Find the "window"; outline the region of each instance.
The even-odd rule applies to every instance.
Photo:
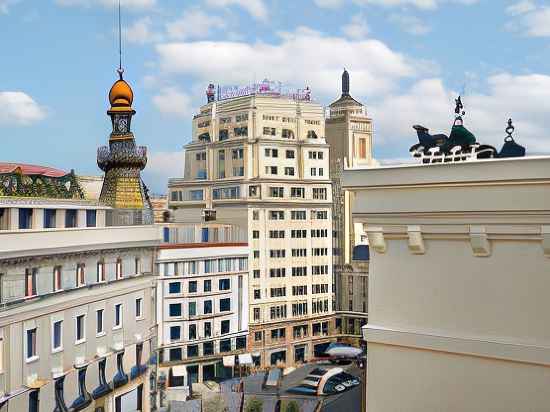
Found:
[[[37,292],[36,286],[37,282],[37,278],[38,270],[37,268],[34,268],[30,269],[26,269],[25,272],[25,296],[28,297],[36,296]]]
[[[32,227],[32,221],[33,209],[21,208],[19,210],[19,229],[31,229]]]
[[[44,209],[43,213],[44,215],[44,228],[55,228],[56,226],[56,210],[54,209]]]
[[[256,342],[258,342],[262,340],[262,332],[255,332],[254,338]]]
[[[295,175],[294,168],[295,167],[285,167],[284,172],[285,170],[285,175],[288,176],[293,176]]]
[[[286,275],[286,269],[284,268],[271,268],[270,271],[270,277],[285,277]]]
[[[100,335],[104,333],[104,321],[103,323],[104,317],[104,309],[100,309],[96,311],[96,335]]]
[[[286,305],[277,305],[279,306],[274,306],[270,308],[270,318],[273,319],[286,318],[286,313],[287,313],[286,309]]]
[[[115,316],[114,327],[112,328],[121,328],[122,326],[123,318],[122,320],[123,315],[122,310],[122,304],[116,304],[115,307]]]
[[[230,332],[230,320],[222,320],[221,323],[221,334],[226,334]]]
[[[291,219],[294,220],[306,220],[306,211],[293,211],[295,210],[291,211]]]
[[[260,186],[255,186],[249,186],[249,196],[252,197],[258,197],[260,194]]]
[[[326,200],[327,198],[327,189],[325,188],[313,188],[313,199],[320,200]]]
[[[316,210],[312,211],[312,219],[325,220],[329,219],[328,218],[328,212],[325,210],[321,210],[315,211]]]
[[[253,210],[252,213],[252,219],[255,220],[259,220],[259,211],[257,210]]]
[[[122,259],[118,258],[116,262],[116,279],[122,279],[123,275],[122,266]]]
[[[211,290],[211,280],[204,280],[203,285],[203,291],[206,292],[210,292]]]
[[[263,130],[263,134],[269,136],[275,136],[276,134],[276,129],[274,128],[268,127],[264,127]]]
[[[97,214],[96,210],[86,210],[86,226],[89,227],[96,227],[97,215]]]
[[[244,176],[244,168],[243,166],[239,166],[237,167],[233,167],[233,176],[235,176],[239,177],[240,176]]]
[[[307,251],[305,248],[301,248],[299,249],[292,249],[292,257],[306,257],[307,255]]]
[[[240,187],[236,186],[234,187],[217,188],[212,190],[212,195],[214,200],[229,199],[238,199],[240,196]]]
[[[255,239],[259,239],[260,236],[259,235],[260,232],[257,230],[253,230],[252,233],[252,238]]]
[[[307,138],[310,139],[317,139],[317,135],[315,131],[311,130],[310,129],[307,133]]]
[[[305,196],[305,191],[303,187],[292,187],[291,190],[291,198],[304,198]]]
[[[359,157],[363,159],[365,159],[367,156],[367,143],[366,139],[362,138],[360,138],[359,141]]]
[[[312,176],[316,176],[316,173],[317,169],[315,168],[311,168],[310,171],[310,175]]]
[[[306,238],[307,236],[307,230],[303,229],[305,230],[291,230],[291,238]]]
[[[213,342],[204,342],[203,345],[203,356],[212,355],[214,354],[214,347]]]
[[[206,160],[206,152],[198,152],[200,153],[196,153],[195,158],[196,156],[196,161],[202,161]]]
[[[135,257],[134,260],[134,273],[137,275],[141,273],[141,261],[139,257]]]
[[[191,318],[191,316],[196,316],[196,302],[189,302],[188,305],[188,314]]]
[[[272,220],[284,220],[284,211],[269,211],[269,219]]]
[[[242,349],[246,348],[246,336],[240,336],[236,337],[236,349]]]
[[[261,290],[259,289],[254,289],[254,299],[260,299],[261,297]]]
[[[311,229],[311,237],[314,238],[320,238],[327,237],[328,235],[328,230],[326,229]]]
[[[170,282],[168,286],[169,286],[169,293],[172,294],[177,294],[181,293],[181,282]]]
[[[181,327],[179,326],[171,326],[170,329],[170,340],[172,341],[176,341],[181,339]]]
[[[293,150],[286,150],[286,158],[289,159],[294,159],[295,157],[295,151]]]
[[[198,201],[203,200],[204,196],[203,194],[203,190],[202,189],[200,190],[192,190],[188,193],[190,193],[190,199],[193,201]]]
[[[274,239],[277,238],[285,238],[285,231],[283,230],[273,230],[269,231],[269,237]]]
[[[248,135],[248,128],[247,126],[243,126],[241,127],[235,127],[234,130],[234,136],[237,137],[247,137]]]
[[[212,333],[212,329],[211,322],[205,322],[204,325],[204,337],[211,337]]]
[[[278,174],[278,170],[277,166],[266,166],[265,169],[265,173],[268,174],[276,175]]]
[[[189,340],[193,340],[197,338],[197,325],[195,324],[191,324],[189,325],[188,334],[188,338]]]
[[[275,197],[280,198],[284,197],[284,188],[282,187],[270,187],[269,189],[269,193],[270,197]]]
[[[247,121],[248,119],[248,113],[243,113],[236,115],[235,121],[238,122]]]
[[[258,250],[254,250],[253,253],[253,257],[254,259],[258,259],[260,256],[260,251]]]
[[[223,298],[225,299],[220,299],[220,312],[230,311],[231,309],[231,299],[229,298]]]
[[[243,159],[244,155],[244,151],[243,148],[239,148],[237,149],[233,149],[232,152],[232,159]]]
[[[26,332],[26,359],[27,361],[31,361],[38,358],[37,351],[37,328],[31,328],[33,329],[28,329]]]
[[[223,118],[220,118],[219,122],[221,123],[219,124],[224,124],[232,122],[231,121],[231,117],[222,117]]]
[[[103,261],[99,261],[97,264],[97,271],[96,278],[97,282],[103,282],[106,280],[105,273],[105,265]]]
[[[260,271],[259,269],[255,269],[254,271],[253,269],[253,278],[260,278]]]
[[[181,304],[177,303],[179,304],[169,304],[169,316],[172,317],[180,317],[181,315]]]
[[[136,319],[141,319],[143,316],[143,299],[141,298],[136,298],[135,301],[135,315]]]
[[[189,281],[188,286],[188,292],[191,293],[196,293],[197,291],[197,281]]]
[[[82,264],[77,264],[76,271],[76,287],[80,287],[85,286],[85,265],[81,263]]]
[[[77,227],[77,210],[71,209],[67,209],[65,212],[65,227],[68,228],[73,228]]]
[[[270,297],[282,297],[286,296],[286,287],[279,287],[275,288],[270,288]]]
[[[282,129],[282,133],[281,134],[282,138],[290,139],[294,139],[294,133],[292,130],[288,129]]]
[[[286,250],[284,249],[273,249],[275,250],[270,250],[270,258],[284,258],[286,255]]]
[[[220,352],[227,352],[231,351],[231,339],[223,339],[225,340],[220,340]]]
[[[324,171],[323,168],[318,168],[318,176],[322,176],[324,175]]]
[[[78,315],[76,318],[76,333],[75,335],[76,339],[75,344],[78,344],[84,342],[86,338],[85,337],[85,316],[84,314],[82,315]]]
[[[292,316],[303,316],[308,314],[308,311],[307,302],[304,302],[300,303],[296,303],[292,304]]]
[[[314,265],[316,266],[312,266],[312,274],[315,275],[321,275],[328,274],[328,265]]]
[[[298,286],[292,286],[292,295],[294,296],[298,296],[307,295],[307,285],[300,285]]]
[[[182,360],[182,348],[172,348],[169,353],[170,361],[178,361]]]
[[[189,345],[187,348],[187,357],[190,358],[198,356],[198,345]]]
[[[228,290],[230,289],[230,285],[231,283],[229,278],[224,278],[226,279],[219,279],[219,290]]]
[[[53,290],[54,292],[59,291],[62,289],[62,267],[60,266],[55,266],[53,270]]]
[[[229,132],[228,129],[220,129],[219,132],[219,141],[227,140],[229,136]]]
[[[62,320],[58,320],[53,322],[52,327],[52,352],[57,352],[62,350],[63,349],[62,344],[62,325],[63,321]]]
[[[260,320],[260,308],[253,308],[253,319],[256,321]]]
[[[203,314],[211,314],[212,312],[212,300],[205,300],[203,304]]]
[[[307,276],[307,267],[305,266],[301,267],[293,267],[292,270],[292,276]]]

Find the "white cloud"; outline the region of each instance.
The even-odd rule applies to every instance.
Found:
[[[8,14],[10,6],[11,6],[19,2],[19,0],[0,0],[0,14]]]
[[[344,34],[353,39],[362,39],[366,37],[369,32],[369,29],[367,24],[366,19],[363,14],[358,14],[353,16],[350,22],[345,26],[344,26],[342,30]]]
[[[354,0],[354,2],[360,5],[377,5],[381,6],[390,7],[413,6],[422,9],[435,9],[440,5],[445,2],[450,2],[468,5],[475,4],[480,0]]]
[[[523,0],[511,5],[506,8],[506,12],[511,15],[517,15],[527,13],[535,10],[536,8],[535,4],[530,0]]]
[[[0,124],[13,125],[29,125],[45,118],[46,116],[46,111],[30,96],[24,92],[16,91],[0,91],[0,107],[2,108],[0,111]]]
[[[335,9],[342,6],[344,2],[344,0],[314,0],[314,2],[318,7],[330,9]]]
[[[177,152],[152,152],[148,154],[148,158],[147,165],[143,172],[143,180],[153,193],[166,194],[167,188],[167,183],[169,178],[182,177],[184,170],[184,153],[179,151]]]
[[[204,38],[208,37],[212,30],[226,27],[225,26],[225,22],[221,17],[210,14],[207,14],[200,10],[194,9],[185,11],[181,18],[166,24],[166,31],[168,36],[173,39]]]
[[[393,89],[401,78],[414,76],[422,65],[392,50],[381,41],[369,39],[354,41],[339,37],[329,37],[307,28],[300,28],[291,33],[279,33],[279,40],[273,44],[258,42],[254,43],[222,41],[202,41],[169,43],[157,45],[161,70],[165,73],[183,74],[194,77],[205,85],[210,82],[218,83],[243,84],[252,82],[254,78],[268,77],[301,87],[308,85],[312,88],[314,94],[333,97],[339,88],[338,83],[343,66],[353,71],[352,93],[376,95]]]
[[[207,4],[214,7],[226,8],[232,6],[236,6],[240,7],[244,9],[251,15],[255,18],[261,20],[266,20],[268,16],[267,8],[263,1],[264,0],[206,0]]]
[[[410,34],[415,35],[423,35],[429,33],[431,30],[430,26],[419,18],[415,16],[406,14],[391,14],[389,17],[389,21],[397,25],[404,31]]]
[[[158,33],[153,30],[152,23],[152,19],[149,17],[145,17],[134,21],[130,26],[123,28],[123,35],[126,40],[131,43],[143,44],[161,41],[163,37]]]
[[[184,118],[188,118],[192,115],[191,98],[186,94],[182,92],[177,88],[173,87],[165,87],[161,89],[159,94],[153,96],[153,103],[161,113],[175,115]]]
[[[511,30],[520,32],[527,36],[534,37],[550,37],[550,6],[536,6],[532,1],[522,1],[507,8],[506,11],[515,19],[507,24],[507,28]]]
[[[113,0],[55,0],[55,3],[61,6],[74,6],[89,7],[97,5],[100,5],[104,7],[113,7]],[[156,5],[156,0],[121,0],[121,6],[130,9],[145,9],[150,8]]]
[[[517,76],[505,73],[488,77],[486,84],[488,91],[484,93],[471,93],[463,98],[466,112],[465,125],[477,138],[478,142],[494,145],[498,150],[502,146],[507,119],[511,116],[516,127],[515,137],[517,142],[525,146],[530,153],[550,152],[550,137],[547,133],[547,117],[550,110],[550,76],[534,74]],[[408,147],[415,143],[417,137],[411,125],[421,124],[429,128],[431,133],[449,133],[454,116],[454,99],[458,93],[445,88],[440,79],[425,79],[417,82],[404,94],[390,95],[370,107],[369,111],[374,120],[377,133],[375,140],[381,144],[393,144],[400,142]]]

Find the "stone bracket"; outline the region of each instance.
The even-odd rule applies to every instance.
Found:
[[[383,228],[381,227],[367,227],[366,231],[368,236],[369,246],[375,251],[382,254],[386,252],[387,248],[386,242],[384,237]]]
[[[470,242],[474,256],[481,257],[487,257],[491,255],[491,247],[490,242],[487,235],[485,226],[475,226],[471,225],[469,229],[470,235]]]
[[[425,254],[425,246],[420,226],[407,226],[408,238],[408,246],[411,253],[416,254]]]

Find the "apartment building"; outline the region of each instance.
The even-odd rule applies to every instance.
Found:
[[[151,225],[106,226],[107,216],[113,210],[83,197],[84,191],[74,174],[50,168],[20,164],[0,164],[0,181],[2,188],[0,199],[0,411],[63,411],[95,410],[120,412],[132,410],[149,410],[149,363],[155,343],[152,265],[156,246],[160,240],[158,229]]]
[[[344,171],[344,188],[354,192],[353,220],[364,227],[369,236],[372,267],[369,292],[369,322],[363,329],[368,345],[368,372],[367,399],[369,412],[386,411],[545,411],[550,403],[550,336],[548,326],[550,282],[550,157],[524,157],[352,169]]]
[[[159,374],[166,383],[165,388],[167,401],[182,400],[189,395],[188,386],[194,383],[232,377],[235,364],[251,366],[253,357],[247,352],[248,324],[248,246],[245,242],[231,241],[229,236],[216,237],[219,228],[190,225],[162,225],[172,235],[159,248],[157,262],[159,275],[157,293],[159,330],[158,345],[161,354]],[[181,237],[183,231],[188,242],[181,244],[174,235],[178,233]]]
[[[246,230],[248,253],[249,350],[259,352],[261,365],[292,364],[306,360],[322,352],[331,338],[333,329],[332,232],[332,190],[329,172],[329,149],[324,134],[324,116],[322,107],[306,98],[291,97],[264,90],[246,95],[209,101],[193,119],[193,139],[185,148],[185,175],[169,180],[169,204],[175,222],[213,222],[236,225]]]

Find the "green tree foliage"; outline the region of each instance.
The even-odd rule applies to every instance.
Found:
[[[288,402],[285,407],[284,412],[300,412],[300,408],[297,402],[293,400],[292,400]]]
[[[246,403],[245,412],[262,412],[263,410],[263,402],[260,400],[256,398],[250,398]]]

